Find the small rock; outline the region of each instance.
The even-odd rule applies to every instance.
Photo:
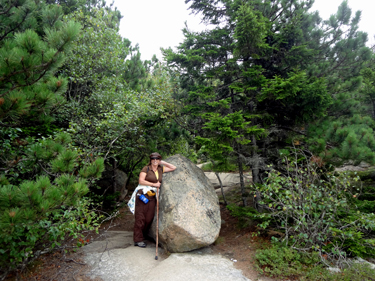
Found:
[[[358,263],[362,263],[367,264],[373,269],[375,269],[375,264],[369,262],[359,257],[357,257],[357,259],[353,262]]]
[[[332,272],[335,272],[338,273],[342,271],[338,268],[328,267],[327,269]]]

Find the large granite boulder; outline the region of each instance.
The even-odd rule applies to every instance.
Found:
[[[202,170],[182,155],[175,155],[165,160],[178,168],[175,171],[163,174],[163,183],[160,190],[159,211],[159,242],[170,252],[185,252],[200,248],[212,244],[218,237],[221,225],[221,220],[218,196],[208,179]],[[151,236],[155,238],[156,226],[156,211],[154,221],[151,227]]]

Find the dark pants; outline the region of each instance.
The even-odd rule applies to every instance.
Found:
[[[143,241],[149,230],[149,228],[153,220],[155,212],[156,198],[156,196],[149,196],[145,193],[145,197],[149,199],[149,201],[146,205],[143,201],[140,200],[138,196],[136,197],[135,206],[135,216],[134,233],[133,238],[134,242],[139,242]],[[137,194],[143,194],[142,190],[137,192],[139,193]]]

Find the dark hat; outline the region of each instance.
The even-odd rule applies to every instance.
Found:
[[[155,152],[150,154],[150,158],[157,158],[161,160],[162,158],[162,157],[159,153]]]

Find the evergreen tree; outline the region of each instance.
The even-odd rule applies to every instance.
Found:
[[[250,145],[233,145],[232,147],[239,155],[239,165],[242,166],[242,159],[251,160],[246,163],[252,165],[254,183],[260,182],[259,170],[264,163],[267,152],[271,147],[268,145],[275,136],[274,129],[265,134],[258,134],[263,130],[275,126],[277,130],[292,129],[297,122],[321,115],[329,103],[330,99],[326,92],[323,80],[315,77],[309,77],[300,67],[301,60],[307,60],[311,52],[304,43],[302,28],[315,23],[305,13],[312,3],[300,3],[293,1],[272,1],[264,2],[260,1],[186,1],[191,4],[190,8],[196,13],[202,12],[204,22],[216,25],[214,29],[198,33],[184,29],[185,41],[180,45],[176,54],[166,49],[164,53],[170,65],[176,65],[182,73],[182,86],[188,94],[185,100],[187,113],[193,115],[195,120],[194,124],[200,135],[213,136],[208,132],[200,130],[207,121],[206,112],[219,112],[216,118],[226,118],[227,114],[240,113],[246,122],[250,122],[255,131],[247,135],[247,139],[252,141]],[[289,58],[301,57],[297,60]]]
[[[308,137],[307,141],[315,154],[320,157],[321,163],[332,163],[336,165],[340,165],[348,161],[358,164],[362,161],[375,164],[375,139],[373,135],[375,124],[368,109],[368,102],[371,97],[370,77],[363,70],[371,59],[371,50],[365,46],[368,34],[358,31],[358,23],[360,19],[360,11],[351,17],[352,13],[345,0],[338,8],[336,15],[332,15],[329,20],[323,22],[325,28],[315,32],[312,43],[321,47],[316,47],[318,55],[315,63],[308,67],[309,74],[325,77],[327,88],[332,97],[332,103],[327,112],[327,116],[312,123],[307,128]],[[360,86],[365,82],[364,89]]]
[[[12,127],[17,126],[24,121],[28,123],[34,123],[51,121],[51,111],[64,101],[62,95],[66,88],[66,81],[60,77],[53,76],[58,67],[62,65],[65,55],[79,31],[79,25],[73,22],[62,23],[61,18],[62,14],[61,8],[55,5],[36,4],[35,1],[4,1],[1,4],[0,20],[2,24],[0,31],[0,121],[2,125]]]
[[[82,10],[69,14],[66,18],[79,22],[82,26],[82,31],[77,39],[64,64],[58,72],[69,80],[66,96],[67,101],[74,102],[81,104],[95,92],[100,88],[104,91],[117,86],[121,79],[116,78],[121,76],[124,66],[124,61],[129,53],[129,49],[127,45],[128,40],[123,40],[119,34],[117,28],[112,28],[111,13],[103,9],[92,9],[90,14],[88,15]],[[72,116],[67,119],[71,120]],[[118,81],[118,83],[113,82]]]
[[[89,185],[99,177],[104,168],[103,158],[87,159],[84,153],[73,148],[69,134],[48,130],[54,117],[54,112],[64,101],[63,95],[66,89],[67,81],[63,78],[55,75],[56,71],[64,62],[65,56],[80,31],[80,25],[72,21],[62,22],[62,8],[57,5],[49,5],[44,2],[26,1],[5,1],[0,1],[0,148],[0,274],[0,279],[4,278],[11,269],[24,268],[26,264],[45,252],[52,251],[68,234],[76,238],[81,230],[91,228],[96,216],[94,212],[88,208],[88,202],[82,198],[87,193]],[[37,139],[42,134],[43,138]]]
[[[139,51],[139,47],[138,44],[134,47],[131,46],[131,42],[127,40],[124,40],[129,50],[130,58],[126,60],[125,67],[123,74],[123,78],[126,82],[130,88],[136,91],[141,91],[150,88],[153,84],[151,79],[149,79],[149,66],[151,62],[147,60],[143,62],[141,59],[141,55]]]
[[[72,145],[70,136],[65,133],[59,133],[55,137],[23,145],[18,148],[27,152],[23,155],[18,152],[22,158],[17,158],[15,162],[11,162],[5,169],[4,174],[0,174],[0,251],[1,255],[0,262],[0,279],[4,278],[12,270],[16,268],[22,269],[30,262],[42,254],[51,251],[69,236],[77,238],[82,230],[87,229],[93,230],[93,224],[98,219],[94,211],[89,209],[89,202],[82,197],[88,192],[88,187],[95,179],[99,178],[104,168],[104,160],[99,158],[83,161],[85,155],[68,147]],[[11,166],[23,161],[19,176],[26,172],[30,180],[22,180],[18,178],[13,178],[11,173]]]
[[[117,7],[114,7],[114,2],[107,6],[107,2],[103,0],[46,0],[45,2],[48,4],[56,4],[62,7],[65,15],[73,13],[77,11],[82,11],[85,15],[90,16],[94,16],[97,9],[104,9],[109,16],[107,17],[108,23],[109,28],[119,29],[119,24],[122,16],[119,10],[117,10]]]
[[[269,162],[278,160],[278,149],[286,145],[291,145],[293,135],[302,140],[306,125],[325,116],[328,109],[333,113],[336,100],[340,92],[352,93],[360,83],[359,72],[370,54],[369,49],[365,47],[366,34],[356,31],[360,15],[358,12],[353,19],[346,2],[341,5],[337,15],[326,21],[322,21],[317,12],[308,13],[314,1],[231,1],[187,0],[193,13],[202,14],[204,22],[215,26],[212,30],[196,33],[184,28],[185,41],[180,44],[176,53],[171,50],[163,50],[169,65],[181,72],[181,84],[185,92],[181,97],[185,103],[185,113],[193,116],[191,126],[199,135],[213,137],[212,133],[204,129],[207,122],[206,112],[219,112],[218,118],[222,118],[235,112],[242,112],[244,119],[259,129],[266,129],[265,134],[254,133],[247,137],[252,141],[249,145],[237,145],[232,148],[252,167],[254,184],[261,182],[261,173]]]

